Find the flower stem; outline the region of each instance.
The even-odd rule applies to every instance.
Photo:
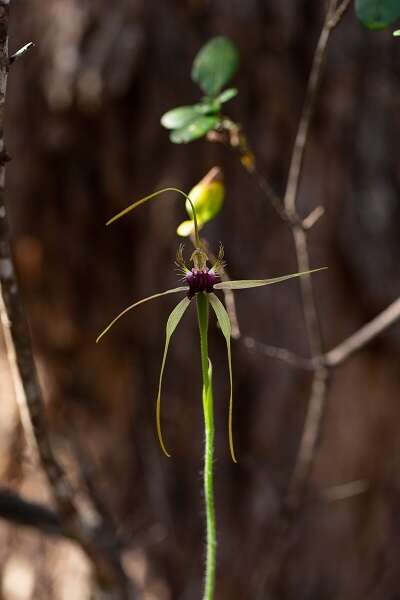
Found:
[[[204,491],[206,510],[207,534],[205,582],[203,600],[214,600],[216,565],[216,524],[214,500],[213,466],[214,444],[214,421],[213,406],[212,383],[212,370],[211,363],[208,356],[208,330],[209,302],[205,293],[199,293],[196,295],[197,303],[197,308],[200,338],[201,360],[203,383],[203,406],[205,430],[204,478]]]

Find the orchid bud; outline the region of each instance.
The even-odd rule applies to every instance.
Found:
[[[213,167],[207,174],[188,194],[195,208],[199,227],[200,228],[215,217],[220,211],[222,207],[225,193],[225,190],[222,178],[222,173],[220,167]],[[191,235],[194,229],[194,224],[192,218],[193,214],[189,202],[186,202],[186,210],[191,220],[187,220],[181,223],[177,230],[177,234],[182,237],[186,237]]]

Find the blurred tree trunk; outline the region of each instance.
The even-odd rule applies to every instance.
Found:
[[[170,184],[187,190],[216,163],[224,169],[228,197],[222,214],[205,232],[215,246],[222,239],[232,277],[258,277],[295,271],[296,267],[290,234],[236,160],[223,149],[201,140],[188,146],[172,146],[158,122],[163,111],[196,100],[198,91],[189,78],[191,61],[199,48],[210,36],[224,32],[239,45],[242,61],[238,80],[239,96],[227,110],[244,126],[261,166],[280,193],[283,188],[312,56],[322,23],[324,3],[286,0],[217,1],[65,0],[19,2],[13,6],[13,48],[32,39],[38,48],[13,69],[8,102],[7,137],[12,160],[8,177],[8,199],[17,241],[15,249],[52,421],[55,442],[67,461],[77,437],[96,459],[99,486],[129,544],[127,558],[143,553],[147,574],[142,585],[158,598],[189,599],[201,596],[204,528],[200,477],[202,446],[200,367],[194,314],[187,315],[172,342],[164,388],[165,434],[174,457],[164,461],[154,434],[154,400],[166,318],[173,304],[168,298],[127,317],[101,345],[95,346],[96,335],[115,313],[134,299],[174,286],[175,228],[184,213],[182,202],[165,199],[106,230],[104,221],[135,198]],[[368,33],[359,27],[351,10],[332,37],[325,77],[307,154],[300,198],[302,214],[323,203],[327,212],[311,235],[312,266],[329,265],[329,271],[315,279],[327,349],[334,346],[400,294],[399,261],[399,47],[388,33]],[[329,405],[306,505],[299,516],[292,546],[273,585],[278,599],[389,598],[400,588],[400,576],[393,557],[398,543],[399,480],[399,329],[393,331],[334,373]],[[219,539],[218,599],[267,598],[265,578],[271,566],[274,529],[298,447],[309,391],[310,375],[246,350],[240,342],[234,343],[235,421],[239,466],[231,465],[226,445],[227,377],[222,336],[212,327],[211,350],[215,363],[217,443],[216,484]],[[243,292],[237,302],[242,331],[264,342],[308,354],[297,283],[293,282],[259,292]],[[324,489],[353,480],[366,480],[368,492],[339,501],[326,501]]]

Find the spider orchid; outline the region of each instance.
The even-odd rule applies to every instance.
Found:
[[[156,424],[159,441],[162,449],[167,457],[171,456],[165,445],[161,427],[161,395],[162,383],[166,360],[171,338],[192,300],[196,297],[199,324],[204,388],[203,389],[203,404],[211,384],[211,364],[208,357],[208,345],[207,340],[209,309],[210,304],[215,314],[226,343],[230,390],[228,416],[228,440],[230,452],[233,461],[237,463],[233,440],[232,370],[231,349],[231,326],[229,316],[223,304],[215,293],[224,290],[238,290],[259,287],[274,284],[322,270],[318,269],[265,279],[220,281],[220,273],[224,266],[224,251],[221,243],[216,261],[210,266],[208,255],[203,248],[199,237],[195,206],[188,195],[176,188],[165,188],[135,202],[109,220],[107,226],[112,223],[140,205],[167,191],[173,191],[184,196],[192,208],[195,237],[195,249],[190,258],[191,267],[187,266],[183,257],[183,245],[179,247],[175,263],[182,275],[184,285],[151,295],[130,305],[117,315],[98,336],[96,342],[100,341],[121,318],[133,309],[144,303],[169,294],[185,294],[175,307],[167,320],[165,342],[160,372],[156,405]]]

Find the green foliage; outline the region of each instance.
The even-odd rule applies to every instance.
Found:
[[[356,0],[355,5],[355,9],[358,19],[369,29],[377,30],[382,29],[390,25],[395,21],[400,18],[400,0]]]
[[[210,115],[208,116],[205,115],[197,117],[186,125],[178,129],[173,130],[170,135],[170,140],[174,143],[186,143],[205,136],[209,131],[217,126],[220,120],[218,116],[214,115]]]
[[[222,120],[221,109],[222,105],[235,97],[238,92],[236,88],[228,88],[221,92],[222,88],[233,76],[237,69],[239,61],[239,53],[232,41],[225,37],[219,36],[212,39],[202,47],[194,60],[191,73],[193,81],[197,83],[205,95],[195,105],[186,105],[175,108],[165,113],[161,118],[161,125],[170,131],[170,141],[178,144],[190,142],[205,136],[210,131],[219,127]]]
[[[178,107],[169,111],[163,115],[161,119],[161,123],[165,129],[178,129],[184,127],[197,118],[198,116],[202,114],[202,111],[197,110],[197,104],[192,106],[184,106]]]
[[[221,104],[225,103],[230,100],[237,96],[238,92],[237,88],[228,88],[222,92],[217,98],[217,99]]]
[[[195,58],[193,63],[191,75],[192,79],[197,83],[204,93],[210,96],[216,96],[233,76],[238,68],[239,60],[239,54],[234,44],[227,37],[219,36],[212,39],[205,45],[201,49]]]

